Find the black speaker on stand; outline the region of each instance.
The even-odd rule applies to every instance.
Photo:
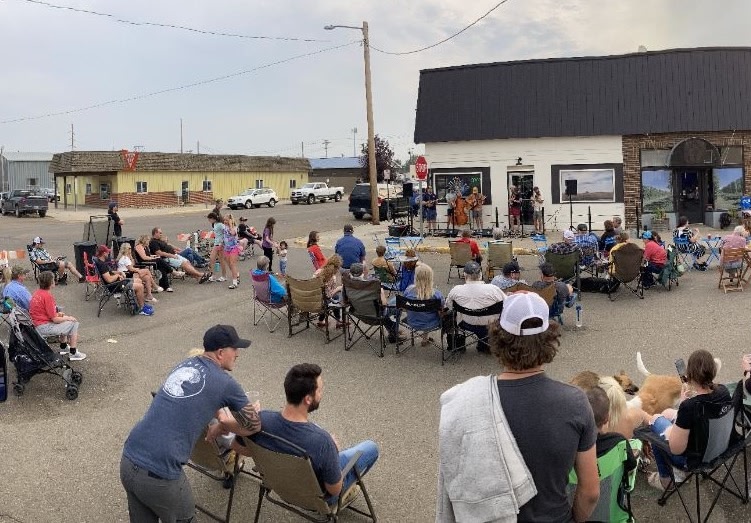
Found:
[[[565,186],[565,194],[569,197],[570,215],[570,230],[574,230],[573,221],[573,213],[572,196],[577,194],[577,189],[578,181],[575,179],[564,180]]]

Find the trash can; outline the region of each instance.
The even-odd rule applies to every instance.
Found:
[[[131,245],[131,249],[134,250],[135,248],[135,239],[128,237],[114,237],[113,240],[113,251],[112,256],[113,258],[117,257],[120,249],[120,246],[125,243],[129,243]],[[133,258],[133,255],[130,256]]]
[[[390,237],[401,237],[405,235],[408,228],[407,224],[398,224],[394,225],[388,225],[388,232]]]
[[[92,241],[84,241],[73,243],[76,268],[79,273],[85,274],[85,267],[83,257],[83,253],[86,252],[89,260],[91,262],[96,254],[97,246],[96,242]]]

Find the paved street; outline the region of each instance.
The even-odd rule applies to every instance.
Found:
[[[150,403],[150,393],[190,348],[200,346],[203,330],[218,322],[235,324],[241,336],[252,338],[254,345],[240,354],[234,374],[246,389],[260,389],[263,408],[280,408],[284,401],[282,381],[289,366],[306,360],[322,365],[326,391],[314,420],[337,435],[345,446],[369,437],[380,445],[381,459],[365,479],[381,522],[426,522],[434,519],[437,458],[438,397],[442,391],[475,375],[497,372],[496,360],[469,351],[459,362],[441,367],[439,353],[418,347],[397,357],[389,345],[385,358],[378,358],[364,345],[345,353],[341,337],[327,345],[316,328],[289,339],[283,327],[270,335],[263,325],[252,326],[252,291],[247,282],[247,271],[255,266],[253,258],[241,263],[243,281],[237,291],[220,284],[197,285],[195,281],[175,282],[175,294],[160,293],[154,317],[129,317],[110,304],[98,319],[94,302],[83,302],[84,286],[72,283],[54,291],[60,304],[82,322],[80,347],[90,357],[73,365],[85,374],[78,401],[66,401],[61,380],[46,376],[35,376],[21,398],[12,395],[0,408],[0,523],[71,521],[127,521],[125,498],[119,482],[118,467],[123,440]],[[671,293],[660,288],[648,291],[643,301],[624,293],[612,304],[605,295],[584,295],[584,327],[577,332],[569,309],[560,352],[547,372],[561,381],[584,369],[611,375],[623,368],[639,384],[635,354],[641,350],[647,367],[654,372],[672,374],[674,358],[685,357],[695,348],[707,348],[724,361],[719,382],[738,380],[740,355],[748,351],[746,322],[747,292],[724,295],[717,290],[717,271],[687,274]],[[38,233],[48,241],[51,252],[72,255],[72,242],[80,240],[86,212],[66,213],[58,210],[45,219],[0,217],[0,249],[22,248]],[[351,219],[343,202],[294,207],[288,204],[233,213],[248,216],[250,224],[260,229],[269,215],[277,217],[277,239],[305,236],[310,229],[337,231]],[[158,225],[170,236],[206,227],[207,208],[176,213],[161,211],[123,211],[126,235],[136,236]],[[633,510],[638,521],[686,520],[676,499],[663,508],[656,505],[657,492],[639,475]],[[255,510],[258,488],[248,477],[242,477],[236,495],[233,521],[251,521]],[[221,486],[190,473],[197,500],[217,507],[225,494]],[[723,495],[711,521],[746,521],[748,508]],[[436,270],[436,281],[444,294],[450,287],[446,282],[448,255],[426,252],[420,257]],[[303,247],[291,244],[289,273],[306,277],[311,271],[309,258]],[[261,521],[299,521],[265,503]],[[537,280],[535,257],[521,256],[522,278]],[[361,235],[372,254],[371,233]],[[349,514],[343,521],[359,521],[363,519]],[[1,328],[0,339],[8,339]]]

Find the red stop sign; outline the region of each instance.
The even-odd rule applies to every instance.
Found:
[[[427,161],[424,156],[419,156],[416,160],[415,164],[416,176],[418,180],[426,180],[428,176],[428,165]]]

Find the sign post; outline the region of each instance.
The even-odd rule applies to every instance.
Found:
[[[387,207],[386,218],[384,218],[388,221],[389,219],[388,212],[390,208],[390,184],[389,186],[391,170],[389,169],[384,169],[383,173],[383,177],[386,183],[387,187],[386,186],[387,192]]]
[[[424,156],[420,156],[416,159],[415,166],[415,171],[418,181],[426,181],[428,176],[428,166],[427,161]],[[423,212],[423,208],[422,191],[419,182],[418,184],[418,188],[420,199],[419,214],[420,212],[420,236],[423,237],[424,219]]]

